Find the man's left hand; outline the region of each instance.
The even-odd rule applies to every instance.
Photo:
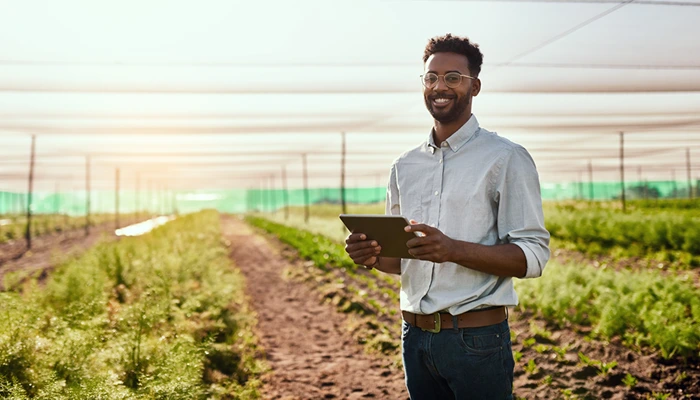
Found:
[[[438,263],[447,262],[451,260],[456,246],[456,242],[447,236],[438,229],[425,224],[413,224],[405,227],[406,232],[422,232],[424,236],[410,239],[407,243],[409,253],[419,260],[426,260]]]

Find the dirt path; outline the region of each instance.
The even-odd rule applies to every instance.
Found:
[[[231,242],[231,257],[247,278],[247,291],[258,314],[258,326],[261,342],[267,354],[267,359],[272,371],[264,379],[263,398],[276,399],[357,399],[366,398],[389,399],[408,399],[401,371],[388,365],[390,360],[368,355],[349,335],[343,325],[346,321],[344,316],[336,312],[331,305],[319,303],[319,295],[304,285],[283,279],[281,272],[291,264],[266,239],[254,233],[245,223],[234,217],[224,216],[222,220],[222,229],[227,240]]]

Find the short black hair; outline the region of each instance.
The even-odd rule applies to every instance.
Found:
[[[483,61],[483,55],[480,50],[478,44],[472,42],[466,37],[454,36],[449,33],[443,36],[438,36],[431,38],[425,48],[423,58],[424,64],[432,54],[443,52],[450,52],[460,54],[466,56],[468,60],[471,74],[475,77],[479,75]]]

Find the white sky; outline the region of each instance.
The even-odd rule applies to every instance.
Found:
[[[176,188],[257,187],[262,177],[277,175],[286,164],[291,186],[301,186],[301,153],[307,152],[312,186],[338,185],[341,131],[347,131],[349,184],[368,186],[384,181],[391,161],[401,152],[425,139],[432,122],[423,104],[418,76],[422,71],[422,52],[428,38],[448,32],[468,36],[480,45],[486,57],[481,76],[483,91],[474,101],[474,111],[482,126],[526,146],[535,158],[543,182],[566,182],[586,178],[589,159],[594,166],[596,179],[618,180],[619,131],[625,131],[628,178],[635,181],[641,167],[644,179],[685,179],[686,149],[690,149],[693,177],[700,177],[700,1],[638,1],[623,5],[615,1],[279,1],[257,2],[212,1],[0,1],[0,189],[25,189],[30,135],[37,135],[37,186],[52,190],[58,181],[65,187],[83,187],[85,154],[93,156],[95,187],[111,187],[116,166],[128,177],[138,175]]]

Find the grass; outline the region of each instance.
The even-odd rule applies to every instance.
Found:
[[[259,360],[260,350],[252,330],[256,320],[242,293],[245,282],[239,272],[231,268],[226,249],[220,239],[218,216],[215,212],[206,212],[181,218],[140,237],[123,239],[116,243],[103,244],[89,251],[78,259],[58,267],[43,288],[31,281],[16,292],[0,293],[0,397],[18,399],[69,399],[80,398],[139,399],[258,398],[259,375],[265,368]]]

